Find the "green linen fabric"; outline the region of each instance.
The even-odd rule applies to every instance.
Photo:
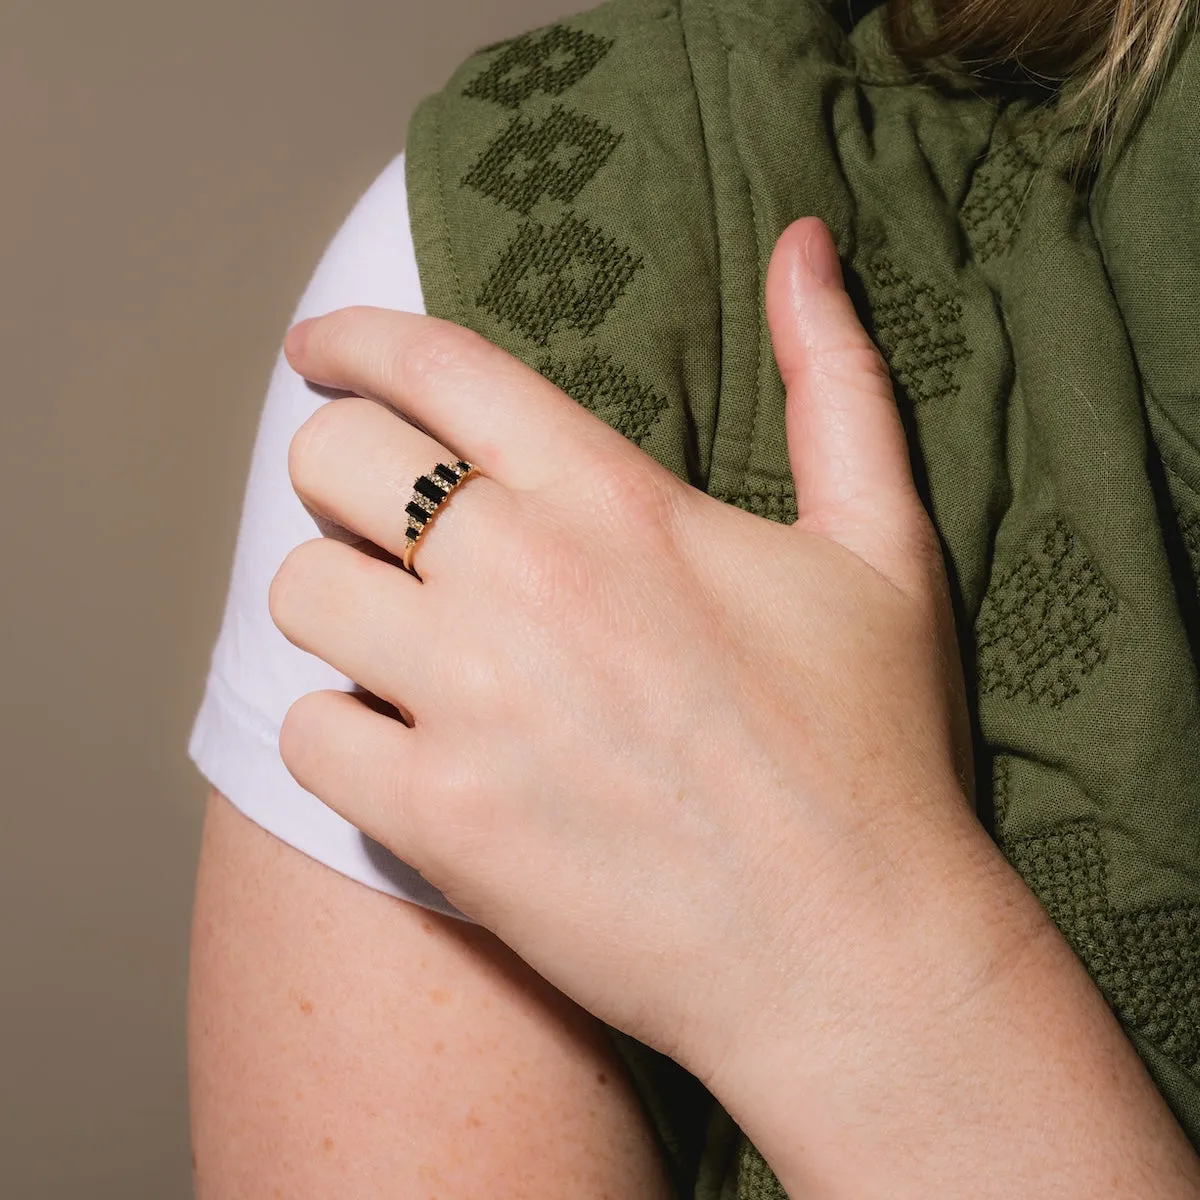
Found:
[[[1045,126],[1046,103],[1016,88],[955,88],[915,78],[891,49],[881,8],[819,0],[613,0],[578,16],[477,52],[413,116],[407,147],[411,217],[427,310],[472,328],[517,355],[694,487],[776,522],[796,519],[784,430],[784,391],[771,351],[763,304],[765,268],[777,237],[793,218],[816,213],[833,231],[854,303],[893,371],[920,494],[943,540],[971,701],[981,820],[1078,953],[1194,1145],[1200,1148],[1200,346],[1200,41],[1188,31],[1145,118],[1082,176],[1071,170],[1078,131]],[[611,1029],[660,1138],[680,1195],[698,1200],[764,1200],[785,1195],[766,1163],[707,1090],[672,1060]]]

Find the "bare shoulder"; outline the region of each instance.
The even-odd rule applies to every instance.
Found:
[[[653,1135],[600,1022],[549,985],[490,932],[365,888],[296,851],[248,821],[214,790],[209,799],[195,904],[189,1006],[189,1054],[198,1200],[250,1196],[463,1200],[467,1197],[615,1196],[666,1197],[671,1194]]]

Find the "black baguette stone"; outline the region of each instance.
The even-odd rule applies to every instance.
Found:
[[[448,490],[441,487],[432,480],[425,476],[421,476],[416,481],[414,487],[416,491],[437,503],[441,502],[448,494]]]
[[[419,526],[423,526],[428,520],[431,514],[422,508],[414,501],[410,501],[406,506],[405,511],[416,521]]]
[[[460,476],[453,469],[445,464],[439,463],[435,468],[435,472],[442,478],[453,484],[457,484]]]

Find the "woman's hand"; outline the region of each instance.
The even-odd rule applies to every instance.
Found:
[[[292,706],[280,736],[283,758],[299,782],[407,861],[586,1010],[672,1056],[707,1084],[796,1197],[1195,1196],[1200,1163],[1079,960],[973,816],[969,724],[939,543],[915,492],[886,368],[855,317],[824,225],[809,218],[786,230],[771,261],[766,306],[787,396],[787,433],[800,517],[790,528],[755,517],[686,485],[517,360],[455,325],[379,310],[346,310],[296,327],[286,345],[292,366],[312,380],[360,395],[327,403],[294,438],[292,480],[310,508],[360,537],[368,552],[332,538],[306,543],[289,556],[271,588],[272,614],[283,632],[406,715],[407,725],[342,692],[312,693]],[[439,461],[463,457],[483,470],[451,496],[416,548],[417,579],[374,550],[402,553],[411,481]]]
[[[309,508],[396,556],[402,554],[411,481],[439,461],[467,458],[483,471],[451,496],[417,547],[414,576],[338,539],[315,539],[290,554],[271,588],[271,613],[284,634],[398,708],[409,727],[342,692],[311,693],[292,706],[281,734],[281,755],[299,782],[410,864],[587,1010],[678,1059],[706,1081],[720,1078],[752,1024],[783,1008],[849,1036],[904,1037],[894,997],[903,988],[952,1007],[994,968],[1040,912],[989,938],[977,923],[995,905],[978,896],[980,879],[1005,865],[972,814],[969,727],[940,544],[917,496],[886,366],[857,320],[824,225],[808,218],[787,229],[771,262],[766,303],[778,361],[787,389],[787,434],[800,518],[790,527],[759,518],[690,487],[516,359],[454,324],[375,309],[347,309],[295,327],[285,347],[294,369],[315,382],[357,394],[325,404],[294,438],[292,480]]]

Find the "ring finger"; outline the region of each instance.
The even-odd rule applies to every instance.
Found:
[[[423,526],[411,563],[421,579],[445,580],[448,574],[462,585],[465,571],[474,573],[480,565],[483,514],[507,507],[505,489],[489,477],[474,475],[453,488],[453,494],[436,505],[435,516],[427,517],[412,508],[429,510],[437,493],[426,487],[431,497],[414,496],[414,483],[419,475],[429,476],[444,490],[450,490],[435,470],[435,464],[456,464],[462,457],[374,400],[346,396],[326,403],[296,432],[289,451],[289,471],[296,493],[315,511],[372,542],[399,559],[404,557],[410,527]]]

